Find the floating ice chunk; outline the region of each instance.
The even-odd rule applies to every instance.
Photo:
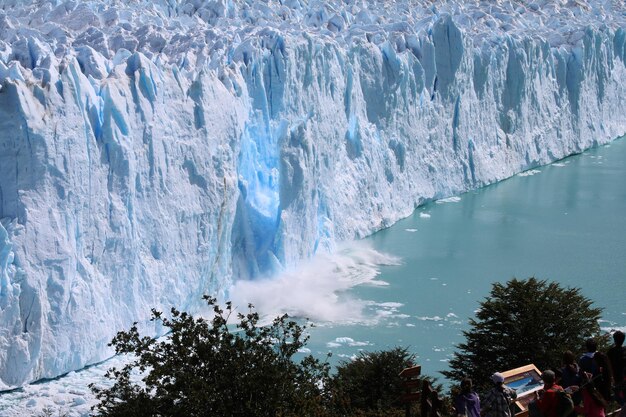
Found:
[[[337,356],[342,358],[346,358],[352,361],[356,360],[357,359],[357,355],[353,354],[352,355],[344,354],[338,354]]]
[[[442,321],[443,319],[442,317],[438,316],[434,316],[430,317],[428,316],[417,316],[416,318],[421,321]]]
[[[444,198],[436,201],[437,204],[453,203],[457,203],[461,201],[461,197],[455,196],[451,196],[453,197]]]
[[[540,173],[541,171],[536,169],[532,169],[532,170],[525,171],[518,174],[516,175],[520,177],[532,176]]]
[[[404,230],[411,233],[413,233],[419,231],[416,229],[408,228]]]
[[[420,218],[429,218],[432,216],[428,213],[424,212],[420,212],[420,215],[419,213]]]
[[[340,347],[346,345],[346,346],[355,347],[369,346],[371,343],[367,341],[356,341],[349,337],[338,337],[333,341],[331,341],[326,344],[327,347],[332,348]]]
[[[371,345],[371,343],[367,341],[354,341],[348,344],[348,345],[352,347],[356,347],[369,346]]]
[[[391,309],[397,309],[405,305],[403,303],[395,302],[384,302],[382,303],[377,303],[378,306]]]

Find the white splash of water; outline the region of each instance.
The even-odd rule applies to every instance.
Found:
[[[273,278],[250,281],[236,281],[229,292],[230,298],[234,305],[241,310],[245,309],[248,303],[252,303],[260,314],[267,318],[286,313],[294,317],[308,318],[316,323],[348,324],[369,322],[375,318],[368,315],[367,308],[371,303],[348,294],[348,290],[358,285],[387,285],[383,281],[377,280],[380,265],[393,265],[399,263],[399,259],[390,255],[380,253],[364,242],[351,242],[339,248],[336,252],[328,254],[320,254],[295,269],[287,271]]]

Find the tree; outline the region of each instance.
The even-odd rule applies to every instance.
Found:
[[[601,309],[592,307],[592,301],[582,295],[579,288],[564,288],[560,284],[534,278],[523,280],[514,279],[504,284],[494,283],[490,295],[481,303],[476,315],[476,319],[470,319],[470,330],[464,332],[467,341],[459,345],[450,364],[451,370],[442,372],[447,378],[460,382],[464,377],[471,377],[477,386],[486,387],[489,383],[489,376],[493,373],[533,363],[541,370],[560,365],[562,353],[566,350],[579,351],[583,345],[586,338],[600,336],[599,323]]]
[[[101,416],[174,416],[242,415],[249,416],[296,416],[317,415],[322,406],[323,389],[329,376],[329,366],[308,355],[299,364],[292,359],[295,353],[306,344],[308,337],[304,335],[306,327],[289,320],[287,314],[277,318],[268,326],[259,326],[259,316],[250,305],[247,315],[237,314],[239,322],[234,328],[227,323],[233,312],[232,303],[226,303],[225,311],[217,305],[214,298],[204,297],[214,312],[213,319],[195,318],[187,313],[172,309],[170,318],[165,318],[160,311],[152,310],[152,321],[159,320],[170,331],[165,338],[157,339],[140,335],[136,323],[127,331],[119,332],[111,343],[117,354],[132,354],[135,358],[120,369],[113,368],[105,374],[115,382],[111,388],[103,388],[90,385],[100,402],[93,409]],[[133,371],[141,373],[141,381],[132,378]]]
[[[353,361],[343,361],[338,365],[336,374],[332,380],[333,399],[336,411],[343,410],[342,415],[371,415],[383,415],[388,416],[393,414],[395,408],[400,415],[404,415],[403,406],[399,401],[400,396],[405,392],[399,373],[404,369],[413,365],[414,355],[409,353],[406,348],[397,347],[388,351],[360,352]]]

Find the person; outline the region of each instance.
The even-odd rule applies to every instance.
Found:
[[[466,378],[461,381],[461,391],[455,398],[455,409],[457,417],[463,416],[470,417],[480,417],[480,399],[477,393],[473,390],[472,379]]]
[[[591,373],[594,377],[598,374],[598,370],[596,362],[594,361],[594,357],[597,350],[597,343],[594,338],[590,338],[585,341],[585,345],[586,351],[579,359],[578,364],[582,372],[586,372]]]
[[[585,371],[582,375],[582,382],[581,389],[583,401],[581,406],[578,405],[574,408],[577,413],[581,413],[586,417],[605,417],[605,408],[607,403],[596,387],[592,374]]]
[[[623,346],[625,338],[625,335],[622,331],[618,330],[613,333],[614,346],[609,349],[607,353],[613,372],[615,388],[614,392],[615,398],[622,410],[621,416],[626,416],[626,347]]]
[[[564,389],[573,386],[579,386],[581,382],[580,369],[576,361],[576,357],[572,352],[568,350],[563,353],[562,362],[563,360],[563,366],[561,369],[561,385]]]
[[[558,392],[563,390],[563,388],[555,383],[555,373],[551,370],[545,370],[541,375],[541,379],[543,380],[544,384],[543,390],[535,392],[536,398],[535,400],[537,408],[541,414],[546,417],[562,417],[560,414]]]
[[[612,389],[614,381],[610,362],[608,356],[602,352],[595,352],[594,359],[597,369],[597,375],[594,375],[595,382],[595,386],[607,403],[612,399]]]
[[[494,385],[485,398],[481,412],[484,417],[512,417],[511,408],[511,403],[517,396],[514,390],[504,386],[504,376],[500,373],[495,373],[490,377]]]
[[[576,361],[576,357],[570,350],[563,352],[563,367],[561,370],[561,377],[560,384],[563,389],[570,391],[574,405],[579,405],[582,401],[582,395],[578,388],[580,386],[582,379],[580,373],[580,369]]]

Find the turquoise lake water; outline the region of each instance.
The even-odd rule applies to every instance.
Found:
[[[487,295],[493,282],[533,276],[580,288],[583,294],[604,310],[601,326],[608,330],[626,327],[626,139],[622,138],[610,144],[516,176],[502,182],[464,194],[447,202],[434,202],[420,208],[410,217],[364,240],[376,250],[399,257],[401,265],[381,266],[377,279],[389,285],[360,285],[347,291],[348,296],[369,302],[370,314],[378,318],[369,324],[336,325],[324,324],[313,329],[308,347],[317,355],[332,351],[332,364],[354,355],[359,349],[376,350],[403,345],[416,354],[425,374],[442,377],[437,373],[445,369],[457,343],[463,342],[462,331],[468,329],[467,321]]]

